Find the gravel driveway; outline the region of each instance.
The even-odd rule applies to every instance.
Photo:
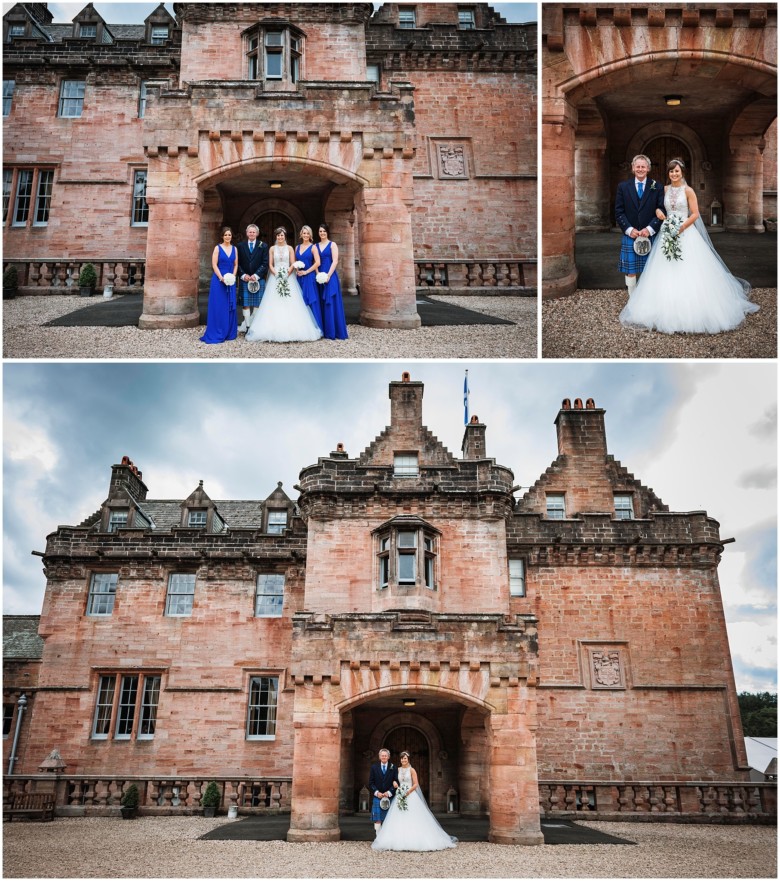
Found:
[[[7,358],[164,359],[365,359],[537,358],[537,299],[532,297],[433,297],[429,298],[516,322],[511,325],[476,325],[425,327],[413,330],[379,329],[349,324],[350,339],[284,344],[246,343],[242,335],[235,341],[218,345],[208,345],[198,342],[204,327],[175,330],[140,330],[135,327],[42,327],[45,323],[84,306],[84,301],[78,296],[26,296],[3,302],[3,355]]]
[[[579,290],[572,296],[543,301],[542,309],[542,353],[544,358],[588,359],[593,358],[774,358],[777,354],[777,290],[765,288],[751,290],[750,299],[762,307],[759,312],[749,316],[737,330],[714,335],[698,334],[664,334],[622,327],[618,318],[628,299],[626,290]]]
[[[229,820],[167,817],[124,821],[119,818],[61,818],[49,823],[19,822],[3,824],[3,864],[5,877],[105,877],[229,878],[234,877],[344,878],[383,877],[393,878],[640,877],[767,877],[776,877],[776,828],[767,826],[736,827],[639,823],[591,823],[604,832],[636,842],[637,846],[617,845],[569,845],[516,847],[466,842],[449,851],[420,854],[398,853],[374,854],[367,842],[342,842],[326,844],[289,844],[285,842],[223,841],[199,840],[200,836]]]

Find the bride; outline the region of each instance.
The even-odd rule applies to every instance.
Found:
[[[269,251],[269,276],[260,305],[256,310],[245,338],[249,342],[260,341],[284,342],[297,341],[312,341],[322,338],[322,332],[303,296],[296,274],[293,251],[286,241],[286,230],[282,227],[275,229],[276,243]]]
[[[401,766],[398,770],[398,791],[392,800],[390,808],[372,845],[372,849],[380,851],[432,851],[455,847],[458,840],[444,831],[430,810],[420,790],[417,774],[410,764],[410,756],[408,752],[402,752],[400,756]],[[401,808],[404,791],[406,789],[406,809]]]
[[[714,334],[738,328],[747,314],[758,311],[759,307],[748,299],[751,284],[732,275],[713,247],[699,214],[696,194],[684,179],[685,164],[677,158],[668,163],[669,184],[665,189],[664,207],[669,218],[676,216],[681,223],[677,238],[681,259],[669,259],[664,252],[664,241],[655,242],[640,280],[620,316],[621,323],[626,326],[638,326],[670,334],[678,332]],[[665,225],[658,236],[667,234]],[[658,212],[659,218],[664,219],[663,212]]]

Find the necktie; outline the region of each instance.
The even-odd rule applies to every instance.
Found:
[[[644,183],[639,181],[638,186],[638,195],[640,199],[642,198],[644,189]]]
[[[249,244],[249,248],[251,254],[252,253],[254,248],[254,242],[250,242]]]
[[[387,766],[383,764],[382,767],[382,772],[383,774],[387,772],[386,771]]]

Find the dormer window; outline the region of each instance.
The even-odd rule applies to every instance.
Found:
[[[169,38],[170,34],[168,26],[152,26],[150,34],[150,43],[153,45],[164,45]]]
[[[207,524],[207,516],[208,514],[207,509],[191,509],[188,513],[188,526],[194,528],[205,528]]]
[[[303,34],[292,26],[282,27],[279,22],[269,26],[259,25],[245,33],[247,66],[248,79],[295,84],[300,80],[303,48]]]
[[[282,510],[272,510],[268,511],[267,527],[266,532],[269,534],[283,534],[287,526],[287,509]]]
[[[97,24],[81,24],[79,27],[79,37],[83,39],[92,39],[96,38],[97,34]]]
[[[474,9],[468,8],[460,8],[458,11],[458,28],[464,30],[471,30],[475,28],[475,18]]]
[[[380,591],[395,586],[400,588],[421,587],[436,591],[439,531],[415,516],[396,518],[375,531],[377,574],[377,585]]]
[[[394,477],[415,477],[419,476],[419,465],[417,453],[396,453],[394,456]]]
[[[26,25],[23,23],[13,23],[8,25],[7,34],[7,42],[11,42],[15,38],[24,38],[26,34]]]
[[[399,9],[399,28],[412,29],[416,27],[416,11],[415,7],[409,7],[403,8],[403,7]]]
[[[123,508],[121,509],[114,509],[110,511],[107,531],[111,533],[115,532],[119,529],[127,527],[129,516],[129,508]]]

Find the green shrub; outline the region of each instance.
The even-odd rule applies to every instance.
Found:
[[[120,802],[121,806],[127,808],[138,808],[139,804],[139,791],[137,785],[133,783],[125,790],[121,797]]]
[[[97,282],[97,275],[94,267],[91,263],[87,263],[81,269],[79,277],[79,287],[94,287]]]
[[[218,807],[221,799],[220,793],[216,782],[212,781],[208,785],[201,800],[201,805],[204,807]]]
[[[9,290],[16,290],[18,286],[18,273],[16,265],[10,264],[3,273],[3,288]]]

